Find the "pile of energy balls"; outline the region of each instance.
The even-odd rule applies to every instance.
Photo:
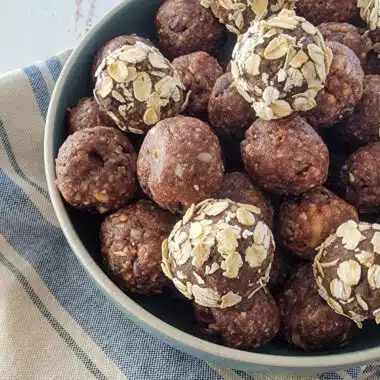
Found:
[[[140,35],[122,35],[107,42],[95,56],[92,68],[93,97],[85,98],[68,111],[67,121],[69,136],[60,149],[56,161],[57,186],[68,205],[103,217],[100,233],[100,250],[107,273],[128,294],[152,295],[162,293],[192,302],[196,319],[204,332],[227,346],[244,349],[257,347],[274,339],[281,340],[307,351],[323,350],[347,344],[363,322],[373,319],[380,324],[380,224],[376,224],[380,210],[380,0],[165,0],[158,10],[155,21],[157,45]],[[226,41],[235,38],[233,52],[226,53]]]

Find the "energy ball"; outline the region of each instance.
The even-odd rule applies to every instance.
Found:
[[[138,36],[133,34],[134,35],[124,35],[114,38],[101,47],[94,58],[92,67],[91,71],[91,75],[94,82],[96,82],[96,78],[95,74],[98,68],[103,61],[105,59],[114,51],[126,45],[132,45],[138,40],[142,42],[146,42],[147,40]]]
[[[277,303],[280,311],[281,319],[280,336],[289,343],[306,351],[315,351],[339,347],[346,345],[351,337],[355,326],[352,321],[345,317],[337,314],[330,308],[318,294],[318,288],[314,279],[312,265],[308,263],[297,265],[290,279],[282,291],[276,298]]]
[[[223,74],[223,70],[216,59],[205,52],[196,52],[183,56],[179,57],[173,60],[172,65],[177,72],[181,81],[184,84],[186,91],[190,91],[189,99],[186,109],[187,114],[204,118],[207,113],[208,102],[214,85],[217,79]]]
[[[116,128],[100,127],[80,130],[69,136],[59,150],[56,162],[56,183],[61,194],[67,203],[74,207],[87,209],[91,211],[97,211],[101,213],[122,207],[132,198],[137,188],[136,173],[136,155],[131,144],[126,136]]]
[[[239,37],[232,56],[231,69],[237,90],[253,107],[258,117],[267,120],[282,118],[296,111],[308,111],[316,106],[315,98],[319,90],[324,87],[332,56],[330,49],[326,48],[323,38],[318,29],[303,18],[296,15],[294,11],[283,9],[278,15],[254,24],[247,32]]]
[[[179,116],[178,117],[166,119],[160,122],[148,132],[139,153],[137,167],[140,184],[144,192],[163,208],[173,212],[182,212],[192,205],[215,195],[223,181],[224,169],[220,145],[218,139],[212,132],[208,125],[197,119],[189,117]]]
[[[281,9],[285,8],[294,9],[294,7],[296,0],[253,0],[255,1],[247,0],[234,0],[230,1],[220,0],[201,0],[201,4],[206,8],[211,8],[214,15],[221,23],[225,24],[227,29],[231,32],[239,35],[247,30],[253,21],[256,21],[261,19],[278,13]]]
[[[159,121],[168,117],[175,116],[181,111],[184,101],[184,87],[178,75],[169,61],[148,41],[131,35],[128,43],[110,53],[99,65],[95,74],[96,80],[94,95],[96,100],[121,130],[137,134],[143,134]]]
[[[219,49],[224,42],[226,34],[224,28],[213,15],[211,10],[205,8],[201,5],[199,0],[165,0],[159,9],[156,16],[156,29],[159,42],[159,46],[164,55],[170,59],[195,52],[200,51],[204,51],[215,56]]]
[[[227,199],[209,199],[189,208],[181,221],[174,227],[167,241],[163,243],[162,262],[164,273],[185,296],[201,306],[224,309],[234,306],[251,299],[268,282],[275,246],[274,240],[271,231],[261,218],[260,210],[255,206],[237,203]]]
[[[350,155],[346,163],[342,169],[342,180],[344,188],[345,196],[344,196],[347,201],[358,209],[359,213],[377,213],[380,209],[380,173],[379,169],[380,161],[380,142],[376,142],[362,148]]]
[[[380,120],[380,75],[365,75],[363,82],[363,95],[353,112],[344,120],[340,124],[337,128],[339,136],[347,145],[356,148],[367,145],[372,142],[378,142],[380,139],[379,119]]]
[[[330,69],[324,89],[319,92],[316,99],[317,105],[306,117],[309,123],[316,129],[330,126],[337,123],[346,116],[351,113],[354,108],[361,98],[363,93],[363,83],[364,73],[359,60],[355,53],[348,47],[340,43],[332,41],[327,41],[326,44],[333,52],[333,58]]]
[[[318,25],[324,22],[349,22],[354,20],[358,15],[357,0],[298,0],[296,4],[297,12],[299,15],[305,18],[313,24]]]
[[[361,34],[360,29],[351,24],[345,23],[329,22],[327,23],[323,23],[318,26],[318,28],[326,41],[334,41],[342,44],[346,46],[352,50],[356,55],[359,59],[363,67],[366,61],[368,52],[371,50],[372,44],[370,39],[367,33]]]
[[[244,136],[245,130],[251,125],[255,118],[255,113],[251,106],[239,93],[236,89],[231,73],[226,73],[217,79],[211,93],[208,106],[208,114],[209,120],[216,134],[222,138],[230,139],[230,137],[239,139],[240,141]]]
[[[91,128],[99,126],[103,126],[116,127],[116,126],[112,119],[104,112],[100,108],[96,101],[91,97],[86,98],[82,98],[75,107],[69,108],[67,117],[68,123],[68,133],[72,134],[77,131],[87,128]]]
[[[139,201],[138,203],[131,205],[112,214],[103,221],[100,234],[101,252],[110,273],[120,287],[125,290],[134,293],[146,295],[161,293],[164,287],[169,285],[170,283],[163,273],[161,267],[161,245],[170,232],[175,222],[173,215],[156,207],[151,201]]]
[[[324,183],[327,179],[329,163],[329,156],[328,149],[314,129],[302,118],[296,114],[286,118],[267,121],[259,119],[254,122],[251,128],[246,131],[245,139],[241,144],[242,159],[246,170],[254,183],[267,190],[276,194],[299,194]]]
[[[367,319],[375,319],[377,324],[380,324],[380,225],[361,222],[348,221],[337,228],[335,233],[329,236],[322,245],[313,265],[314,275],[318,285],[320,295],[336,313],[343,315],[351,319],[360,327],[363,321]]]
[[[369,30],[373,31],[379,28],[380,26],[380,21],[379,2],[376,0],[357,0],[357,7],[359,8],[360,12],[360,16],[363,21],[365,21]]]
[[[257,207],[261,212],[261,216],[266,224],[271,228],[273,224],[273,208],[270,199],[258,188],[254,185],[246,174],[242,172],[233,172],[225,174],[223,182],[216,196],[216,197],[221,199],[226,198],[238,203],[250,204]]]
[[[285,200],[280,207],[278,222],[278,233],[281,244],[303,259],[312,261],[317,253],[316,248],[322,244],[329,235],[333,232],[344,222],[351,220],[359,220],[356,209],[324,187],[318,187],[298,197]]]
[[[219,337],[225,345],[235,348],[242,349],[256,348],[272,340],[276,335],[279,329],[280,321],[279,310],[272,296],[263,290],[259,290],[245,306],[231,307],[227,309],[209,308],[194,304],[195,314],[197,320],[203,331],[208,335]]]

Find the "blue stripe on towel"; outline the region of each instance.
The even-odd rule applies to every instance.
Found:
[[[54,329],[56,332],[82,362],[95,378],[101,380],[107,380],[106,376],[105,376],[95,364],[64,328],[50,312],[40,298],[35,292],[21,271],[14,265],[0,252],[0,263],[4,265],[17,279],[41,314],[42,314]]]
[[[50,72],[54,81],[56,82],[57,81],[62,70],[62,64],[59,58],[55,56],[50,58],[46,61],[46,65]]]
[[[0,199],[0,230],[6,239],[37,271],[46,285],[64,308],[79,324],[82,328],[103,350],[119,367],[127,376],[135,380],[157,379],[156,373],[161,373],[164,379],[181,379],[185,373],[187,379],[191,380],[206,379],[222,379],[206,363],[170,348],[169,346],[153,338],[135,325],[112,304],[108,300],[94,284],[74,256],[64,238],[60,229],[47,222],[41,215],[39,211],[24,193],[0,169],[0,188],[2,192]]]
[[[32,89],[35,95],[40,111],[42,117],[45,122],[47,113],[50,100],[50,96],[48,88],[42,73],[39,67],[35,65],[32,65],[25,68],[24,72],[28,78]]]
[[[0,138],[3,144],[9,160],[15,172],[24,180],[30,185],[32,186],[42,195],[50,202],[50,198],[48,192],[42,187],[27,177],[22,170],[19,165],[17,161],[16,155],[14,153],[10,142],[3,123],[0,118]]]

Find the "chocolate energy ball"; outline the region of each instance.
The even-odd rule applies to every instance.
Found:
[[[104,112],[100,108],[96,101],[92,97],[88,97],[80,100],[76,106],[68,109],[68,129],[69,135],[77,131],[87,128],[92,128],[98,126],[103,126],[116,127],[116,126],[112,119]]]
[[[268,284],[268,288],[270,293],[274,295],[281,291],[283,286],[294,267],[296,260],[294,256],[289,252],[281,248],[277,247],[276,248],[273,261],[270,273],[270,278]]]
[[[101,48],[97,53],[94,59],[91,71],[91,75],[94,82],[96,82],[96,76],[95,74],[98,68],[103,61],[105,59],[114,51],[120,48],[125,45],[132,45],[138,40],[142,42],[146,42],[147,40],[136,35],[123,35],[112,39],[105,44]]]
[[[170,283],[163,273],[161,267],[161,244],[170,232],[175,222],[173,215],[157,208],[154,204],[148,201],[140,201],[136,204],[130,205],[110,215],[103,221],[100,232],[101,252],[110,273],[120,287],[124,290],[139,294],[148,295],[162,292],[163,288]]]
[[[209,120],[216,134],[222,138],[236,138],[240,140],[244,137],[244,132],[252,123],[255,118],[255,113],[251,106],[239,93],[236,89],[231,73],[226,73],[217,79],[210,95],[208,107],[208,114]]]
[[[348,47],[356,54],[360,61],[363,67],[366,61],[368,52],[371,50],[372,43],[367,33],[361,34],[360,29],[351,24],[345,23],[330,22],[326,23],[323,23],[318,26],[318,28],[326,41],[334,41],[342,44]]]
[[[378,325],[380,321],[380,225],[361,222],[349,221],[340,226],[321,246],[313,267],[320,294],[334,311],[351,319],[360,327],[363,321],[367,319],[375,319]]]
[[[319,295],[317,285],[314,279],[312,265],[308,263],[302,264],[297,266],[291,275],[290,279],[276,299],[280,311],[281,319],[280,336],[289,343],[306,351],[315,351],[339,347],[346,345],[351,337],[355,326],[352,321],[345,317],[337,314],[329,307]]]
[[[194,299],[196,303],[202,306],[225,309],[249,300],[268,283],[275,245],[271,231],[261,218],[260,210],[255,206],[232,202],[227,199],[209,199],[189,208],[184,216],[183,220],[176,224],[167,241],[163,243],[162,264],[164,272],[173,282],[177,289],[189,299]]]
[[[357,0],[298,0],[296,4],[297,12],[300,16],[304,17],[312,23],[316,25],[326,22],[349,22],[354,20],[358,15]]]
[[[378,1],[368,0],[357,0],[357,7],[359,8],[360,12],[360,17],[361,17],[363,21],[365,21],[367,25],[369,30],[373,31],[379,28],[380,26],[380,18],[379,5]]]
[[[159,42],[159,46],[164,55],[170,59],[198,51],[204,51],[212,55],[216,55],[224,41],[226,36],[224,28],[213,15],[211,10],[205,8],[201,5],[199,0],[165,0],[159,9],[156,16],[156,29]]]
[[[346,116],[351,113],[354,108],[361,98],[363,93],[363,83],[364,73],[359,60],[355,53],[348,47],[340,43],[332,41],[327,41],[326,44],[333,52],[333,58],[330,69],[324,89],[319,92],[316,99],[317,105],[306,117],[309,123],[315,128],[319,128],[328,127],[338,122]]]
[[[308,260],[312,261],[317,253],[316,248],[322,244],[328,236],[338,228],[342,223],[352,219],[359,221],[358,216],[354,207],[350,205],[330,191],[323,187],[318,187],[298,197],[286,200],[281,204],[278,221],[278,233],[281,244],[302,258]]]
[[[60,192],[67,203],[74,207],[103,212],[121,207],[131,199],[137,188],[136,173],[136,154],[127,137],[121,132],[114,128],[102,127],[80,130],[69,136],[59,150],[56,162],[56,183]]]
[[[246,131],[245,139],[241,144],[242,157],[245,168],[254,183],[267,190],[277,194],[299,194],[324,183],[327,179],[329,163],[328,149],[314,129],[302,118],[296,114],[286,118],[267,121],[258,119],[253,124],[251,128]]]
[[[205,52],[196,52],[183,56],[179,57],[173,60],[172,64],[185,87],[186,91],[190,91],[190,95],[186,109],[187,114],[204,118],[207,113],[208,102],[214,85],[217,79],[223,74],[223,70],[216,59]]]
[[[208,125],[197,119],[189,117],[180,116],[174,118],[166,119],[162,121],[149,131],[140,150],[138,160],[138,177],[142,188],[145,193],[163,208],[175,212],[182,212],[195,203],[215,195],[223,181],[224,169],[219,142],[217,138],[212,132]]]
[[[115,50],[104,58],[98,67],[95,74],[96,80],[94,95],[96,100],[121,130],[137,134],[143,134],[162,119],[179,114],[184,104],[184,87],[178,75],[169,61],[148,41],[131,35],[128,43]]]
[[[261,0],[257,1],[245,0],[234,0],[230,1],[220,0],[201,0],[201,4],[206,8],[211,8],[214,15],[221,23],[225,24],[227,29],[231,32],[239,35],[247,30],[253,21],[261,19],[278,13],[281,9],[286,8],[293,9],[296,2],[296,0]]]
[[[261,216],[266,224],[271,228],[273,224],[273,208],[270,199],[258,188],[254,185],[246,174],[242,172],[233,172],[225,174],[223,182],[216,196],[216,197],[221,199],[225,198],[230,199],[235,202],[254,205],[261,210]]]
[[[296,111],[308,111],[316,106],[315,98],[319,90],[324,86],[332,57],[330,49],[326,48],[323,38],[318,29],[303,18],[296,15],[294,11],[284,9],[277,15],[254,24],[247,32],[239,37],[232,56],[231,69],[237,90],[253,107],[258,117],[267,120],[285,117]]]
[[[263,290],[259,290],[252,298],[250,302],[243,306],[231,307],[227,309],[209,308],[194,304],[195,314],[197,320],[203,331],[207,334],[221,338],[222,342],[227,346],[240,349],[256,348],[272,340],[276,335],[279,329],[280,321],[279,310],[272,296]]]
[[[342,178],[345,194],[345,198],[348,202],[356,207],[360,213],[377,213],[380,209],[380,174],[379,170],[380,160],[380,142],[376,142],[362,148],[350,155],[346,163],[342,169]]]
[[[365,75],[363,83],[363,96],[355,108],[352,114],[342,121],[338,127],[338,133],[340,138],[348,145],[355,148],[366,145],[372,142],[376,142],[380,140],[380,131],[379,127],[380,113],[380,75]]]

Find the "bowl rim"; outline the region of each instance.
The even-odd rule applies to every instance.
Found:
[[[209,356],[220,359],[226,359],[247,365],[277,368],[293,368],[310,370],[314,368],[325,369],[336,367],[347,367],[375,361],[380,358],[380,347],[376,347],[348,353],[328,355],[294,356],[264,354],[230,348],[207,341],[185,332],[163,321],[146,310],[124,293],[111,281],[94,260],[79,238],[70,220],[62,198],[55,184],[55,157],[53,147],[53,134],[58,104],[63,86],[74,64],[80,56],[84,48],[97,32],[102,28],[118,13],[130,4],[137,0],[125,0],[109,12],[96,24],[90,30],[73,51],[65,64],[53,91],[47,115],[44,137],[44,158],[45,172],[49,193],[55,213],[65,237],[78,260],[98,287],[107,297],[113,303],[125,314],[146,331],[146,327],[155,332],[156,337],[164,333],[167,343],[176,342],[189,352],[197,351]]]

